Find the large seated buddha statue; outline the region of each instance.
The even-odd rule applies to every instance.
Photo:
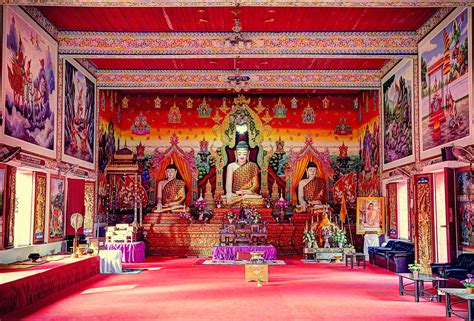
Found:
[[[302,212],[305,212],[312,207],[316,207],[319,205],[326,204],[326,181],[318,175],[318,168],[314,162],[309,162],[306,171],[306,177],[299,182],[298,187],[298,201]]]
[[[226,188],[225,204],[229,206],[237,206],[242,204],[246,205],[263,206],[263,198],[258,194],[259,186],[259,168],[257,164],[249,161],[249,145],[244,141],[240,141],[236,147],[236,161],[227,165],[226,180],[225,186]]]
[[[177,167],[173,164],[171,164],[166,167],[166,179],[158,182],[157,189],[157,206],[154,211],[155,212],[163,213],[166,212],[180,212],[187,209],[185,205],[186,193],[185,182],[177,177],[178,172]]]

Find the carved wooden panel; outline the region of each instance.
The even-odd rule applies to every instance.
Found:
[[[420,175],[415,175],[414,185],[415,229],[416,260],[422,264],[425,272],[430,271],[430,265],[434,260],[434,226],[433,222],[434,214],[434,203],[433,180],[433,174],[422,174]]]
[[[84,234],[87,236],[92,236],[94,232],[95,202],[95,182],[85,182],[84,191]]]
[[[34,220],[33,239],[33,243],[43,243],[45,238],[44,236],[45,228],[46,199],[46,186],[47,178],[45,173],[35,172],[35,181],[34,204]]]
[[[397,193],[397,183],[390,183],[386,185],[387,205],[387,226],[388,236],[391,238],[398,238],[398,211],[397,200],[398,202]]]
[[[3,234],[5,248],[13,247],[14,243],[14,222],[15,212],[17,207],[16,192],[16,167],[11,166],[7,166],[7,176],[6,191],[6,195],[4,225],[4,236]]]

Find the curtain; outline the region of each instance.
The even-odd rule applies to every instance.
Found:
[[[294,170],[292,174],[291,183],[292,202],[294,206],[298,203],[297,190],[298,185],[305,173],[308,163],[312,161],[315,163],[318,169],[318,175],[326,181],[326,174],[323,169],[321,162],[310,153],[306,153],[304,157],[303,157],[297,162]]]
[[[67,226],[66,229],[67,235],[74,235],[75,231],[71,225],[71,221],[70,218],[73,213],[79,213],[84,215],[84,195],[85,181],[82,179],[76,179],[68,178],[67,191],[67,199],[66,222]],[[83,226],[76,232],[79,234],[83,234]]]
[[[178,170],[179,175],[185,183],[187,188],[186,200],[186,204],[190,204],[192,197],[192,174],[191,170],[185,160],[175,152],[173,151],[167,158],[162,161],[156,170],[156,191],[155,195],[158,195],[157,190],[158,182],[162,180],[166,179],[166,167],[173,161]]]

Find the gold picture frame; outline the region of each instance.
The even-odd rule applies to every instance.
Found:
[[[356,234],[385,234],[385,218],[384,197],[358,197],[357,200],[356,228]]]

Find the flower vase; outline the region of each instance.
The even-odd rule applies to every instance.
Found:
[[[235,219],[229,219],[228,218],[229,224],[232,224],[234,220]]]
[[[419,271],[412,271],[413,278],[418,278],[419,274]]]
[[[324,237],[325,242],[324,244],[324,248],[330,248],[329,237],[330,236],[326,235]]]
[[[472,287],[467,287],[466,290],[468,294],[474,294],[474,288]]]
[[[203,220],[204,211],[202,210],[198,210],[198,220]]]
[[[343,248],[343,243],[342,242],[338,242],[338,246],[339,248]]]

